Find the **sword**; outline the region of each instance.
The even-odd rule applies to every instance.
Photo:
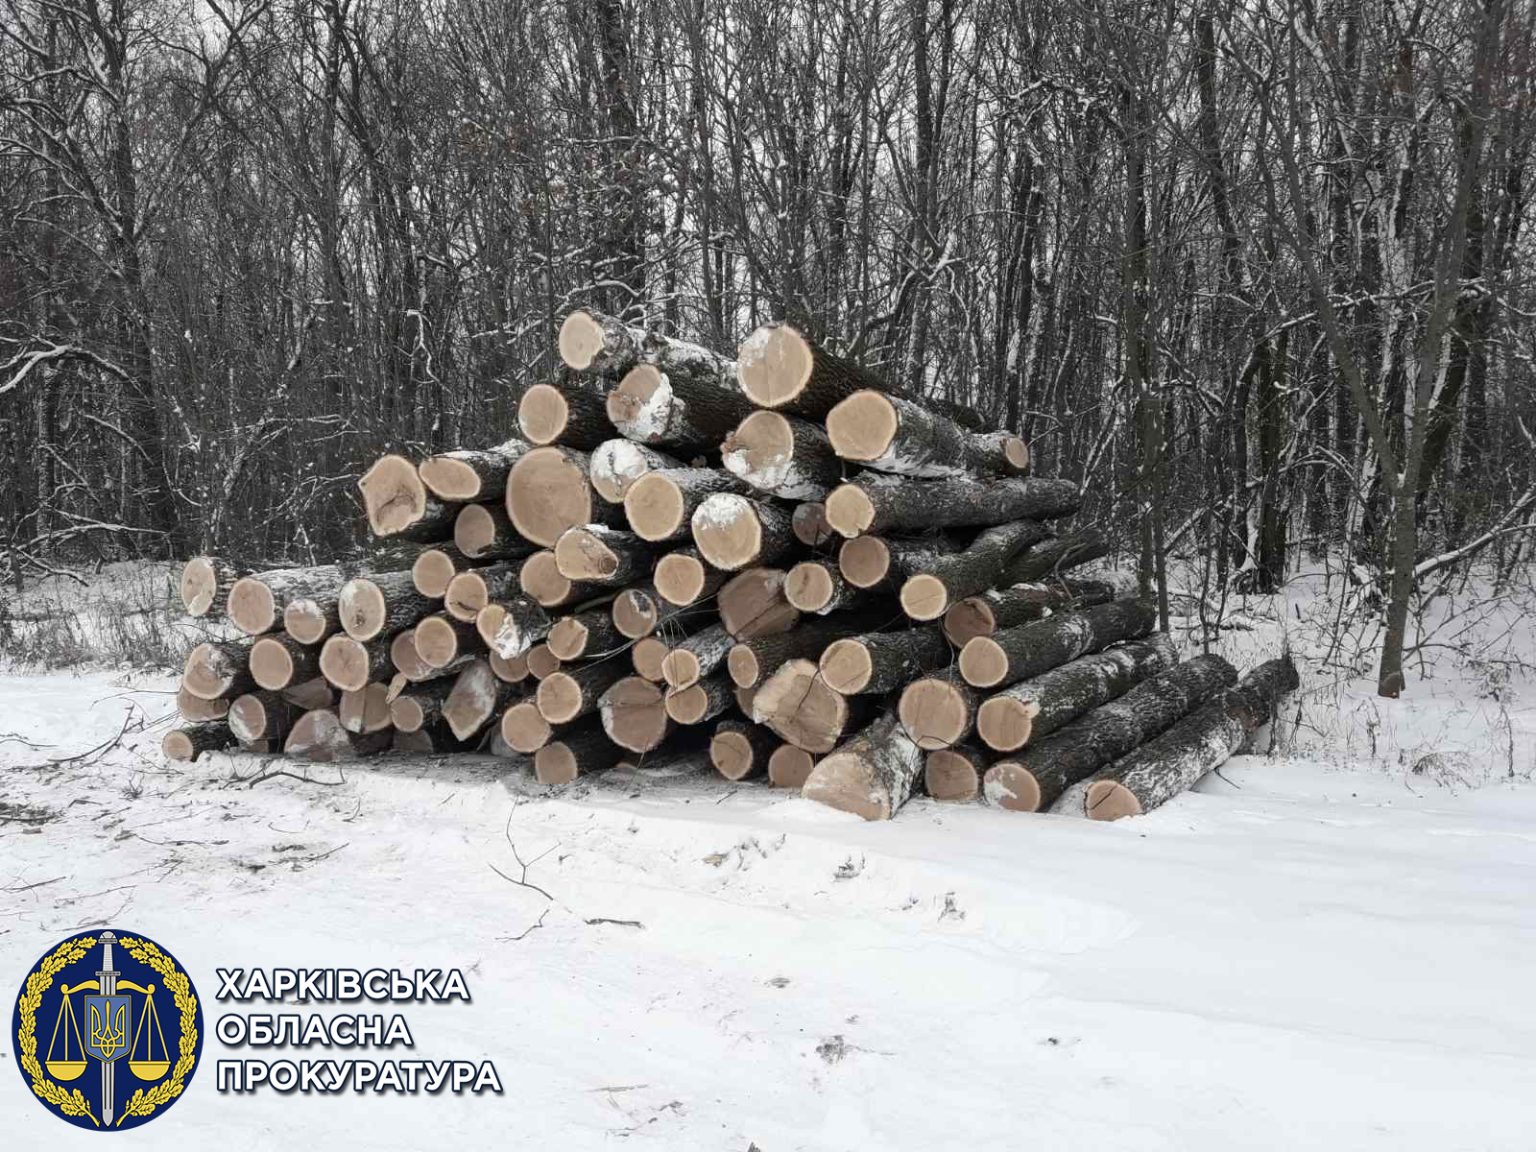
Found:
[[[99,993],[104,996],[115,996],[118,971],[113,968],[113,943],[117,937],[109,930],[105,930],[99,938],[104,945],[103,969],[96,974],[100,982]],[[101,1061],[101,1093],[104,1125],[110,1128],[114,1112],[114,1061]]]

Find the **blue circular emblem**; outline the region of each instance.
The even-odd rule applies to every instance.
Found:
[[[21,1074],[45,1108],[78,1127],[106,1131],[134,1128],[162,1115],[190,1083],[202,1050],[202,1012],[193,983],[169,953],[141,934],[110,929],[73,935],[41,958],[23,982],[12,1019],[12,1036]]]

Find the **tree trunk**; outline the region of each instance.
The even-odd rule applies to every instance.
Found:
[[[752,406],[736,389],[734,384],[707,370],[701,374],[642,363],[631,369],[608,395],[607,414],[616,429],[626,438],[645,445],[671,449],[677,454],[714,453],[721,443],[752,410]]]
[[[243,633],[254,636],[273,631],[282,625],[286,607],[295,601],[309,599],[320,601],[337,595],[345,580],[342,570],[333,564],[318,567],[271,570],[246,576],[234,584],[228,593],[227,610],[230,621]]]
[[[329,762],[347,760],[384,751],[392,744],[393,736],[388,729],[366,734],[349,733],[342,725],[336,711],[329,709],[317,709],[305,713],[295,724],[283,748],[285,754],[292,757],[302,757],[315,762]]]
[[[844,579],[858,589],[870,589],[887,582],[898,586],[910,577],[929,570],[943,558],[957,550],[957,545],[947,537],[937,536],[913,540],[890,539],[874,536],[861,536],[841,543],[838,554],[839,569]]]
[[[896,712],[907,736],[925,752],[950,747],[966,739],[971,733],[980,697],[962,678],[956,668],[950,667],[909,683],[901,692]]]
[[[696,633],[673,646],[662,663],[662,674],[668,686],[674,689],[685,688],[724,665],[732,646],[732,639],[723,624],[714,624]]]
[[[841,810],[855,813],[867,820],[890,819],[909,797],[924,766],[924,754],[903,730],[903,726],[891,712],[883,714],[865,729],[815,765],[803,786],[802,793],[805,797]]]
[[[971,686],[986,689],[1002,688],[1112,644],[1148,635],[1156,625],[1156,610],[1144,601],[1120,601],[1062,614],[968,641],[959,657],[959,672]]]
[[[737,643],[730,649],[727,662],[731,677],[739,687],[748,688],[756,687],[788,660],[799,658],[818,659],[829,645],[880,623],[867,612],[851,612],[834,617],[805,623],[784,632],[754,637]]]
[[[768,766],[769,783],[772,787],[798,790],[802,789],[817,761],[811,753],[788,742],[779,745],[769,757]]]
[[[746,721],[724,720],[717,723],[710,745],[710,761],[722,777],[732,781],[741,781],[765,774],[771,756],[780,743],[777,737],[767,728]]]
[[[418,466],[417,470],[423,486],[442,501],[456,503],[475,503],[499,500],[503,497],[510,469],[533,447],[526,440],[511,438],[499,445],[486,449],[464,449],[430,456]]]
[[[998,583],[1003,586],[1046,580],[1074,567],[1099,559],[1109,554],[1110,548],[1108,541],[1095,528],[1038,543],[1012,561],[1004,570]]]
[[[1035,521],[1021,520],[983,530],[965,550],[935,558],[927,570],[908,577],[901,587],[900,602],[909,618],[920,621],[936,620],[943,616],[956,601],[991,588],[998,580],[1008,561],[1022,549],[1048,535],[1048,530]]]
[[[517,416],[519,427],[531,445],[541,446],[559,444],[590,451],[612,437],[614,429],[606,414],[606,390],[572,375],[559,385],[544,383],[532,385],[521,397]]]
[[[819,670],[831,689],[846,695],[877,695],[894,691],[926,673],[942,667],[952,659],[952,650],[938,627],[930,625],[889,632],[874,632],[835,641],[820,655]]]
[[[564,662],[613,655],[625,646],[626,636],[620,631],[611,612],[599,608],[558,619],[551,627],[547,639],[549,649]]]
[[[197,556],[188,561],[183,568],[179,582],[179,592],[186,614],[193,617],[220,616],[225,610],[230,590],[246,572],[238,566],[214,556]]]
[[[343,693],[337,707],[337,715],[344,729],[355,734],[366,734],[383,731],[392,727],[392,704],[387,698],[388,689],[385,683],[373,682],[358,690]]]
[[[643,360],[658,365],[664,370],[677,370],[697,376],[712,375],[724,386],[735,380],[736,362],[705,347],[627,326],[618,320],[591,309],[577,309],[563,321],[557,347],[563,361],[569,368],[614,379],[621,378]]]
[[[207,752],[223,750],[237,744],[237,737],[225,723],[211,722],[185,726],[169,731],[162,740],[162,752],[168,759],[186,762],[194,761]]]
[[[474,620],[443,613],[436,613],[423,618],[415,627],[412,634],[412,643],[421,663],[434,670],[448,667],[467,656],[485,653],[485,645],[477,630]],[[393,643],[391,649],[393,663]]]
[[[605,590],[598,585],[571,580],[560,574],[553,549],[546,549],[534,553],[523,562],[519,572],[519,585],[524,595],[542,607],[551,609],[582,602],[604,595]]]
[[[858,391],[836,405],[826,417],[827,438],[838,457],[880,472],[924,479],[1021,475],[1028,471],[1030,457],[1024,440],[1008,432],[973,433],[913,402],[876,391]]]
[[[227,720],[229,729],[241,743],[251,743],[262,740],[276,741],[280,745],[303,712],[277,692],[264,690],[245,694],[235,699],[230,705]]]
[[[728,493],[717,493],[706,498],[693,513],[691,523],[695,545],[706,561],[717,568],[730,571],[772,563],[796,546],[790,514],[778,506]]]
[[[579,776],[612,768],[621,758],[623,750],[609,739],[601,729],[585,729],[577,733],[566,734],[539,749],[534,756],[535,777],[539,783],[548,786],[568,784]]]
[[[616,588],[648,578],[653,568],[659,546],[632,533],[593,524],[569,529],[561,535],[554,548],[555,562],[560,576],[596,587]]]
[[[521,591],[520,564],[497,564],[464,571],[455,576],[449,585],[443,599],[443,607],[450,616],[459,621],[473,622],[483,608],[492,602],[516,598]]]
[[[816,425],[771,411],[759,410],[750,414],[725,439],[720,448],[723,466],[754,489],[782,499],[802,501],[819,501],[842,480],[843,468],[824,431]]]
[[[844,537],[928,529],[938,527],[992,526],[1018,520],[1050,520],[1077,512],[1081,498],[1078,487],[1069,480],[1022,478],[982,481],[963,478],[923,481],[861,477],[834,490],[826,500],[826,514],[831,525]]]

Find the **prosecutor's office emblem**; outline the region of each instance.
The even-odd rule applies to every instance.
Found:
[[[162,1114],[182,1093],[191,1079],[201,1053],[202,1013],[194,986],[172,956],[146,937],[109,930],[68,938],[42,958],[23,982],[13,1017],[12,1035],[22,1076],[46,1108],[77,1126],[108,1131],[137,1127]]]

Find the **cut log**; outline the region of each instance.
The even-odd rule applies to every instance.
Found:
[[[669,553],[658,560],[653,576],[656,591],[667,602],[680,607],[686,607],[714,595],[729,578],[729,574],[704,562],[696,548],[687,548]]]
[[[733,361],[705,347],[626,325],[621,321],[589,309],[579,309],[568,316],[562,325],[557,344],[562,360],[570,368],[611,378],[621,377],[643,360],[698,376],[711,375],[721,381],[721,387],[734,386],[735,366]]]
[[[733,641],[723,624],[715,624],[701,630],[673,645],[662,662],[663,678],[671,689],[685,688],[724,665]]]
[[[477,655],[485,651],[485,645],[473,621],[439,613],[423,618],[412,631],[412,644],[422,664],[434,671],[446,668],[468,655]]]
[[[478,504],[465,504],[455,517],[453,537],[455,546],[468,559],[475,562],[485,562],[493,560],[522,560],[536,552],[536,546],[523,538],[516,530],[502,505]],[[457,567],[458,572],[475,565],[469,564]]]
[[[389,732],[392,738],[391,749],[396,752],[411,755],[427,755],[471,751],[472,745],[454,737],[445,722],[440,721],[409,732],[396,727]],[[491,753],[497,755],[503,754],[493,748]]]
[[[924,766],[924,754],[907,735],[895,716],[887,711],[857,735],[817,763],[803,786],[802,795],[809,799],[858,815],[867,820],[890,819],[909,797]]]
[[[227,717],[230,705],[230,698],[217,698],[210,700],[204,700],[192,694],[184,686],[178,688],[176,701],[179,718],[184,722],[191,725],[215,721],[224,721]]]
[[[736,389],[733,382],[707,369],[701,373],[647,363],[634,366],[608,394],[607,416],[623,436],[638,443],[675,449],[681,453],[714,452],[722,441],[752,410],[752,406]]]
[[[728,780],[739,781],[763,775],[767,772],[769,759],[780,744],[778,738],[767,728],[746,721],[722,720],[716,726],[711,740],[709,752],[711,762],[720,775]]]
[[[535,702],[541,714],[552,724],[565,724],[597,710],[602,694],[623,677],[627,671],[621,660],[609,659],[578,665],[567,665],[545,677],[538,685]]]
[[[721,621],[732,637],[739,641],[789,630],[800,622],[800,612],[789,603],[784,594],[785,572],[774,568],[751,568],[729,579],[719,590],[716,601]]]
[[[392,637],[390,643],[390,659],[392,665],[398,674],[404,677],[407,682],[415,682],[433,679],[438,675],[438,670],[422,658],[416,646],[414,628],[408,628]]]
[[[991,766],[985,779],[985,796],[994,805],[1017,811],[1037,811],[1050,807],[1066,790],[1173,725],[1203,701],[1237,680],[1232,666],[1216,655],[1203,655],[1174,666],[1136,685],[1122,696],[1092,710],[1015,755]]]
[[[974,689],[964,681],[957,670],[952,667],[911,682],[901,693],[897,713],[907,735],[925,752],[953,746],[966,739],[972,731],[979,698]]]
[[[415,732],[430,726],[435,726],[442,717],[442,711],[454,684],[446,678],[405,691],[388,703],[390,719],[395,728],[408,732]]]
[[[168,759],[186,762],[194,761],[204,753],[222,750],[234,746],[237,742],[237,737],[225,723],[208,722],[203,724],[188,725],[169,731],[162,740],[162,752]]]
[[[1218,767],[1245,744],[1254,731],[1272,718],[1281,698],[1299,687],[1299,675],[1288,655],[1253,668],[1237,685],[1230,687],[1161,734],[1119,760],[1088,783],[1083,812],[1093,820],[1111,820],[1148,813],[1195,784],[1204,774]]]
[[[508,660],[526,654],[532,646],[546,638],[552,621],[542,607],[525,598],[519,598],[490,603],[479,612],[476,618],[476,627],[489,650]]]
[[[530,675],[535,682],[540,683],[562,668],[562,663],[544,642],[531,647],[526,655],[526,660]]]
[[[315,646],[300,643],[290,635],[270,635],[260,637],[253,642],[248,655],[248,666],[255,684],[264,689],[279,691],[317,676],[320,672],[319,651]]]
[[[643,753],[658,747],[672,730],[672,722],[666,711],[663,691],[659,686],[638,676],[618,680],[602,697],[599,710],[604,730],[614,743],[632,752]]]
[[[1043,580],[1060,574],[1065,571],[1108,555],[1110,548],[1109,543],[1098,530],[1090,529],[1063,537],[1039,543],[1012,561],[1004,570],[999,583],[1005,586]]]
[[[540,383],[527,389],[520,400],[517,417],[520,430],[531,444],[540,446],[560,444],[590,451],[613,436],[614,429],[606,414],[605,389],[571,374],[558,384]]]
[[[703,724],[718,717],[734,705],[734,692],[728,676],[721,670],[684,688],[667,690],[664,697],[667,714],[677,724],[687,726]]]
[[[803,612],[822,615],[850,606],[862,598],[864,591],[847,582],[834,562],[822,560],[797,563],[786,575],[784,586],[785,599],[795,608]]]
[[[338,693],[323,677],[318,675],[310,679],[290,686],[281,690],[280,695],[287,701],[303,711],[335,707]]]
[[[747,416],[725,439],[721,446],[722,462],[725,468],[755,490],[784,499],[804,501],[819,501],[842,480],[843,468],[825,432],[817,425],[768,410],[758,410]]]
[[[252,690],[256,685],[249,669],[249,659],[252,643],[246,640],[209,641],[199,644],[190,651],[185,662],[181,686],[192,696],[205,700],[224,698],[231,699]]]
[[[768,770],[769,782],[772,787],[799,790],[803,787],[816,763],[816,758],[805,750],[786,742],[773,751],[768,760]]]
[[[456,575],[450,583],[443,600],[443,605],[448,615],[459,621],[473,622],[490,602],[517,598],[521,591],[520,566],[515,564],[497,564],[485,567],[469,569]]]
[[[944,614],[943,628],[951,643],[961,648],[970,640],[980,636],[990,636],[999,631],[1045,618],[1060,610],[1105,602],[1101,600],[1081,601],[1067,585],[1058,582],[1053,584],[1027,583],[989,591],[957,601]]]
[[[667,610],[676,606],[664,605],[654,590],[643,586],[623,590],[617,594],[610,608],[610,617],[618,633],[625,638],[635,640],[651,635]]]
[[[798,659],[786,662],[763,682],[754,698],[752,720],[770,728],[783,739],[812,753],[821,754],[832,751],[867,710],[858,699],[851,700],[831,689],[819,675],[816,664],[810,660]]]
[[[1122,695],[1140,682],[1175,665],[1179,656],[1169,636],[1159,633],[1143,639],[1118,644],[1068,662],[1016,684],[984,701],[977,712],[977,733],[988,747],[998,752],[1011,753],[1056,730],[1077,717]]]
[[[375,536],[384,537],[396,536],[422,543],[434,543],[449,538],[457,508],[429,493],[414,464],[404,457],[392,454],[380,457],[358,481],[369,525]]]
[[[822,501],[809,501],[798,504],[792,514],[792,528],[797,539],[807,547],[820,548],[829,544],[837,538],[837,534],[826,518],[825,505]]]
[[[642,637],[634,641],[631,647],[631,660],[635,673],[652,682],[664,681],[663,664],[671,646],[656,636],[652,635]]]
[[[503,714],[500,724],[500,734],[507,745],[517,752],[531,755],[544,746],[553,738],[554,728],[541,713],[534,701],[525,699],[512,704]]]
[[[1005,687],[1115,643],[1145,636],[1157,626],[1156,608],[1144,601],[1121,601],[1060,614],[969,641],[961,651],[957,667],[968,683],[975,687],[989,689]]]
[[[709,468],[679,468],[651,471],[634,482],[624,500],[625,513],[630,527],[641,539],[654,542],[671,541],[687,538],[690,533],[691,516],[705,499],[717,493],[744,493],[747,489],[741,481],[721,470]]]
[[[588,729],[572,734],[562,734],[560,738],[539,749],[534,756],[535,776],[540,784],[555,786],[566,784],[583,775],[605,770],[614,766],[623,754],[623,750],[616,745],[599,729]]]
[[[315,762],[329,762],[347,760],[384,751],[392,745],[394,735],[388,729],[362,734],[349,733],[342,725],[335,711],[326,709],[308,711],[296,721],[283,747],[285,754],[292,757],[302,757]]]
[[[969,802],[977,800],[981,796],[987,761],[981,751],[967,743],[953,747],[927,752],[924,764],[924,789],[932,799],[947,802]]]
[[[337,715],[344,729],[355,734],[366,734],[386,730],[392,726],[392,703],[387,699],[388,685],[375,681],[358,690],[343,693],[337,707]]]
[[[631,533],[594,524],[570,528],[560,536],[553,550],[558,573],[569,580],[607,588],[622,586],[649,577],[658,550],[656,545]]]
[[[445,544],[436,547],[423,549],[413,561],[410,569],[414,587],[422,595],[430,599],[442,599],[455,575],[475,565],[456,545]]]
[[[819,671],[830,687],[845,695],[883,694],[894,691],[926,673],[941,668],[950,662],[952,651],[940,629],[932,625],[885,633],[875,632],[837,640],[828,646],[820,656]]]
[[[616,625],[614,615],[608,611],[595,609],[559,619],[552,626],[548,635],[547,644],[551,652],[564,662],[609,655],[623,647],[626,638]]]
[[[603,589],[595,585],[571,580],[560,574],[553,549],[537,551],[523,563],[519,573],[520,588],[525,595],[544,608],[555,608],[586,600],[602,593]]]
[[[336,634],[327,639],[320,652],[319,668],[326,680],[341,691],[357,691],[373,680],[387,680],[393,668],[390,656],[390,642],[382,639],[364,642],[343,634]]]
[[[489,652],[487,657],[495,675],[504,682],[511,684],[520,684],[528,679],[529,673],[526,654],[509,659],[505,658],[494,652]]]
[[[898,586],[911,577],[930,569],[957,550],[957,544],[945,537],[930,537],[908,540],[870,536],[862,536],[843,542],[838,553],[838,567],[844,579],[857,589],[871,589],[887,583]]]
[[[938,620],[958,600],[991,588],[1011,559],[1026,547],[1049,536],[1048,530],[1037,522],[1021,520],[983,530],[965,550],[935,558],[927,571],[909,575],[901,586],[900,601],[903,609],[910,618],[921,621]]]
[[[753,703],[757,692],[756,688],[746,689],[736,687],[735,694],[737,707],[743,715],[750,718],[753,714]]]
[[[500,499],[504,495],[508,474],[517,461],[530,450],[531,445],[522,439],[512,438],[492,448],[459,450],[435,455],[422,462],[417,470],[423,485],[434,495],[443,501],[459,503],[475,503]]]
[[[1022,438],[1007,432],[975,433],[917,404],[882,391],[865,389],[852,394],[832,408],[826,416],[827,437],[837,456],[881,472],[926,479],[962,476],[1016,476],[1028,472],[1030,454]]]
[[[729,493],[717,493],[706,498],[692,514],[691,525],[695,544],[706,561],[716,567],[730,572],[769,563],[788,552],[796,543],[789,514],[777,506]]]
[[[500,711],[513,691],[512,687],[496,677],[487,661],[477,659],[469,664],[459,673],[441,709],[442,716],[457,739],[466,740],[483,728]]]
[[[1010,478],[986,481],[963,478],[945,480],[917,481],[868,474],[836,488],[826,499],[826,515],[833,528],[846,537],[942,527],[991,526],[1019,520],[1049,520],[1075,513],[1080,505],[1080,490],[1071,481],[1060,479]]]
[[[746,688],[756,687],[786,661],[798,658],[817,660],[830,645],[877,623],[868,612],[852,612],[825,619],[808,622],[784,632],[754,637],[736,643],[730,648],[727,658],[727,667],[735,685]]]
[[[338,602],[339,587],[336,592],[321,596],[297,599],[289,603],[283,611],[283,626],[288,635],[305,644],[317,645],[327,637],[340,629]]]
[[[565,447],[549,446],[534,449],[520,459],[509,474],[506,492],[506,509],[513,525],[524,538],[541,547],[551,548],[566,529],[598,522],[622,523],[622,511],[596,498],[589,477],[589,458],[585,453]]]
[[[415,623],[438,607],[436,601],[422,595],[416,589],[410,571],[400,571],[355,578],[343,584],[338,597],[338,612],[343,631],[354,639],[366,642],[377,638],[390,637]]]
[[[249,635],[261,635],[281,627],[286,606],[296,600],[336,596],[345,579],[340,569],[333,565],[317,567],[272,570],[244,577],[234,584],[228,595],[227,610],[230,621],[241,631]]]
[[[758,407],[785,411],[809,419],[822,419],[838,402],[864,388],[886,389],[887,385],[877,374],[824,350],[798,329],[786,324],[770,324],[758,328],[738,346],[738,375],[742,391]]]
[[[179,593],[186,613],[194,618],[224,613],[230,589],[246,572],[229,562],[213,556],[197,556],[188,561],[182,570],[179,581]]]
[[[671,456],[624,438],[606,440],[594,449],[589,463],[590,479],[594,489],[602,499],[611,504],[621,505],[632,485],[647,473],[657,470],[683,468],[683,463]]]
[[[275,692],[264,690],[238,696],[230,705],[227,720],[228,728],[242,744],[264,740],[283,741],[303,711]]]

